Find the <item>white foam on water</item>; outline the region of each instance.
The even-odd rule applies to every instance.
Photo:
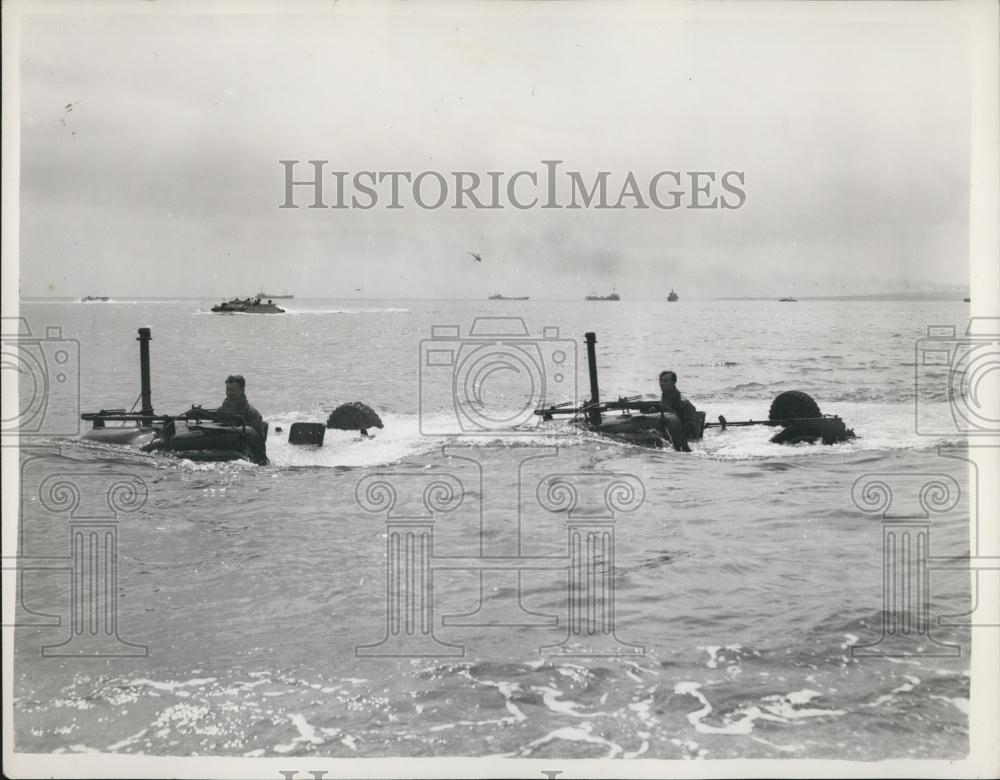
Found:
[[[496,687],[503,696],[505,700],[505,707],[511,714],[513,719],[502,719],[502,721],[513,722],[520,722],[528,719],[524,713],[511,699],[512,696],[522,690],[518,684],[505,681],[496,682],[482,679],[481,684]]]
[[[256,687],[273,682],[270,678],[265,677],[255,681],[234,681],[226,687],[220,690],[222,694],[229,695],[234,695],[239,693],[243,693]]]
[[[588,712],[584,713],[576,711],[581,705],[577,703],[559,700],[565,693],[554,688],[533,686],[531,690],[541,693],[543,698],[543,703],[550,709],[561,714],[569,715],[573,717],[586,718],[611,715],[605,712]]]
[[[931,695],[929,698],[948,702],[965,715],[969,715],[970,709],[970,701],[968,698],[958,697],[950,697],[938,695]]]
[[[938,668],[933,670],[933,673],[938,676],[952,677],[969,676],[968,670],[958,671]]]
[[[300,467],[372,467],[390,464],[439,449],[444,442],[440,439],[423,436],[420,431],[419,418],[415,416],[383,416],[384,429],[372,429],[370,438],[362,437],[358,431],[325,430],[323,446],[288,444],[288,433],[292,423],[300,421],[325,422],[326,416],[321,410],[312,412],[271,418],[267,447],[267,453],[271,466],[277,468]],[[275,432],[278,426],[282,427],[282,433]]]
[[[329,411],[313,410],[306,412],[292,412],[270,417],[270,431],[267,442],[267,453],[272,467],[280,468],[299,467],[361,467],[368,468],[393,464],[414,457],[440,451],[447,445],[495,447],[543,446],[548,445],[571,446],[580,442],[581,432],[574,428],[549,431],[532,427],[505,431],[489,432],[485,435],[466,435],[459,431],[445,435],[428,435],[424,431],[450,430],[456,427],[453,416],[441,415],[422,418],[418,415],[381,414],[384,429],[371,429],[369,438],[362,437],[359,432],[326,429],[322,446],[288,444],[288,433],[293,422],[325,422]],[[275,430],[279,426],[283,429],[280,433]]]
[[[721,646],[708,646],[704,648],[709,655],[709,659],[705,664],[710,668],[716,668],[717,666],[716,656],[718,652],[721,648]]]
[[[714,710],[707,699],[700,691],[700,684],[689,681],[675,684],[675,693],[692,695],[702,703],[702,708],[687,715],[689,721],[695,729],[701,733],[746,735],[752,732],[755,720],[764,720],[785,723],[804,718],[826,716],[839,716],[847,713],[843,710],[831,710],[815,708],[801,708],[801,706],[822,695],[816,691],[805,689],[782,695],[771,695],[763,698],[761,708],[753,705],[722,715],[724,726],[713,726],[702,721]]]
[[[862,705],[868,707],[876,707],[894,700],[897,693],[903,693],[912,691],[922,681],[918,678],[911,675],[903,675],[908,682],[901,685],[893,689],[890,693],[881,695],[872,702]]]
[[[53,706],[59,708],[63,707],[82,710],[94,709],[95,705],[83,699],[56,699],[49,702]]]
[[[655,676],[657,674],[655,670],[647,670],[631,664],[625,664],[622,668],[625,674],[636,682],[644,682],[642,678],[638,675],[646,673],[651,673]]]
[[[290,714],[289,717],[299,732],[301,738],[314,744],[321,744],[323,740],[318,735],[315,728],[306,721],[305,717],[299,714]]]
[[[570,678],[576,682],[585,683],[590,676],[590,672],[587,668],[573,664],[561,664],[556,670],[559,674]]]
[[[308,744],[319,745],[323,744],[325,740],[319,735],[315,727],[308,723],[303,715],[296,713],[292,713],[287,716],[298,732],[299,736],[292,739],[291,743],[274,745],[273,750],[279,753],[288,753],[295,749],[297,745],[306,743]]]
[[[506,725],[527,720],[527,715],[510,699],[514,694],[522,690],[518,684],[505,681],[475,680],[464,670],[464,676],[468,677],[478,684],[497,688],[505,700],[505,706],[510,715],[502,718],[477,721],[465,720],[450,723],[440,724],[430,727],[430,731],[434,732],[450,730],[459,726],[471,726],[476,727],[488,725]]]
[[[673,738],[669,741],[674,745],[685,749],[689,754],[685,759],[696,758],[706,758],[708,751],[700,747],[698,743],[692,740],[684,740]]]
[[[757,736],[752,736],[751,739],[783,752],[796,752],[804,750],[805,746],[800,744],[782,745],[777,744]]]
[[[613,758],[623,753],[623,748],[616,743],[591,734],[592,725],[587,722],[578,727],[563,727],[555,730],[531,742],[517,753],[507,754],[507,757],[516,755],[525,756],[529,755],[535,748],[556,740],[597,744],[609,747],[605,758]]]
[[[105,751],[113,752],[117,751],[132,744],[145,736],[148,731],[149,730],[144,728],[135,734],[125,739],[108,746]]]
[[[963,442],[966,437],[957,430],[949,431],[945,421],[932,428],[937,432],[933,436],[916,433],[916,410],[914,404],[838,403],[820,407],[823,414],[836,414],[844,420],[847,428],[854,430],[857,438],[832,445],[816,444],[772,444],[769,439],[782,428],[763,425],[729,428],[724,431],[717,428],[707,428],[703,440],[691,442],[692,456],[722,460],[743,460],[767,458],[829,455],[859,452],[927,448]],[[729,421],[753,420],[758,421],[766,420],[768,411],[746,404],[722,404],[712,408],[709,422],[714,422],[720,413]]]
[[[724,654],[720,655],[722,650],[738,653],[743,647],[737,643],[724,646],[699,646],[699,649],[703,649],[709,654],[709,659],[706,663],[707,668],[717,668],[720,662],[725,662],[728,660]],[[726,668],[730,674],[738,674],[743,672],[735,663]]]
[[[797,720],[802,718],[828,716],[838,716],[846,714],[846,710],[832,710],[817,708],[801,708],[814,699],[823,695],[819,692],[808,688],[782,695],[773,695],[764,697],[762,701],[771,703],[763,705],[763,709],[787,721]]]
[[[738,721],[728,722],[723,726],[719,727],[709,725],[702,722],[713,710],[712,706],[700,690],[700,684],[692,681],[685,681],[676,683],[674,693],[691,695],[699,700],[703,705],[701,709],[687,714],[688,720],[698,733],[721,734],[748,734],[752,731],[755,718],[749,713],[744,713],[744,717]],[[725,716],[724,721],[729,720]]]
[[[644,738],[639,749],[635,751],[628,751],[623,754],[623,758],[635,758],[647,752],[650,746],[650,742]]]
[[[191,686],[202,687],[217,680],[214,676],[209,678],[194,678],[185,681],[169,682],[163,682],[155,681],[144,678],[128,681],[124,685],[136,687],[144,686],[164,691],[175,692],[179,689]]]
[[[211,712],[207,706],[184,703],[179,703],[169,707],[160,713],[151,726],[157,730],[155,736],[160,739],[165,739],[172,729],[182,732],[209,733],[214,729],[203,730],[198,724]]]
[[[655,685],[648,698],[640,701],[631,702],[628,706],[629,710],[633,711],[644,724],[651,729],[660,722],[651,712],[654,701]]]

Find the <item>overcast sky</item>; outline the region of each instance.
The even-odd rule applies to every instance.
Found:
[[[687,299],[731,295],[826,295],[959,288],[967,283],[971,65],[965,7],[945,4],[720,4],[421,4],[370,6],[340,2],[272,7],[273,13],[183,13],[189,6],[142,3],[93,14],[100,6],[78,3],[67,12],[22,17],[20,49],[21,210],[20,260],[22,295],[216,296],[288,290],[302,297],[482,297],[492,292],[570,299],[615,286],[624,298],[658,298],[674,287]],[[286,160],[328,160],[327,171],[441,171],[546,173],[541,161],[556,159],[588,181],[607,170],[612,205],[630,170],[643,189],[658,171],[742,171],[745,203],[737,209],[638,209],[629,198],[624,209],[419,208],[403,183],[402,209],[387,209],[388,183],[378,186],[380,201],[373,209],[282,209]],[[296,201],[305,207],[312,198],[297,189]],[[323,182],[330,203],[336,182]]]

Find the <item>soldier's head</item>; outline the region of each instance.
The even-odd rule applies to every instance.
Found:
[[[677,376],[675,372],[670,370],[664,370],[659,375],[659,383],[661,391],[665,392],[674,388],[676,384]]]
[[[227,400],[238,400],[245,396],[245,378],[241,375],[231,375],[226,378],[225,384]]]

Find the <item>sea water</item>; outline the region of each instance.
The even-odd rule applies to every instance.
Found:
[[[152,400],[158,414],[221,403],[227,374],[244,374],[249,398],[269,422],[268,465],[196,462],[92,444],[33,419],[39,435],[22,437],[18,601],[14,672],[15,749],[30,752],[102,752],[189,756],[498,756],[544,758],[958,758],[967,752],[970,635],[959,616],[971,610],[970,578],[959,566],[932,570],[911,604],[927,602],[931,625],[897,622],[917,615],[886,603],[885,515],[895,512],[923,525],[935,561],[967,557],[976,486],[970,486],[965,436],[952,421],[945,369],[924,366],[920,358],[929,325],[954,325],[961,340],[969,307],[959,302],[734,301],[667,302],[330,300],[282,300],[286,315],[213,315],[210,300],[115,300],[105,303],[25,302],[20,311],[33,335],[48,340],[48,384],[39,385],[55,426],[83,411],[132,407],[139,395],[137,327],[152,328]],[[771,427],[711,428],[690,454],[640,448],[599,437],[558,418],[546,423],[523,411],[540,398],[553,403],[590,396],[583,333],[596,332],[601,397],[658,396],[657,374],[668,367],[707,420],[763,420],[778,392],[801,389],[855,430],[857,439],[836,445],[770,445]],[[459,365],[478,317],[480,329],[520,319],[535,373],[505,364],[479,380]],[[332,407],[356,399],[376,408],[386,426],[367,439],[356,432],[328,430],[323,448],[289,446],[287,429],[295,421],[323,422]],[[506,422],[475,429],[448,407],[449,398],[482,391],[474,400]],[[82,578],[109,575],[114,598],[96,617],[78,604]],[[89,527],[100,527],[107,558],[89,560],[81,551]],[[69,368],[58,384],[52,344],[63,345]],[[928,510],[920,489],[936,480],[940,501]],[[108,486],[124,481],[137,490],[111,502]],[[894,510],[880,510],[880,484],[893,491]],[[75,500],[52,489],[61,481],[76,485]]]

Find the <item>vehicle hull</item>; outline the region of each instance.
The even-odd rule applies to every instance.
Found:
[[[146,452],[165,452],[193,460],[208,461],[224,461],[245,459],[261,465],[267,464],[265,439],[254,429],[244,426],[230,426],[204,421],[183,421],[177,420],[164,425],[131,427],[97,427],[83,434],[83,440],[106,444],[128,446]]]

